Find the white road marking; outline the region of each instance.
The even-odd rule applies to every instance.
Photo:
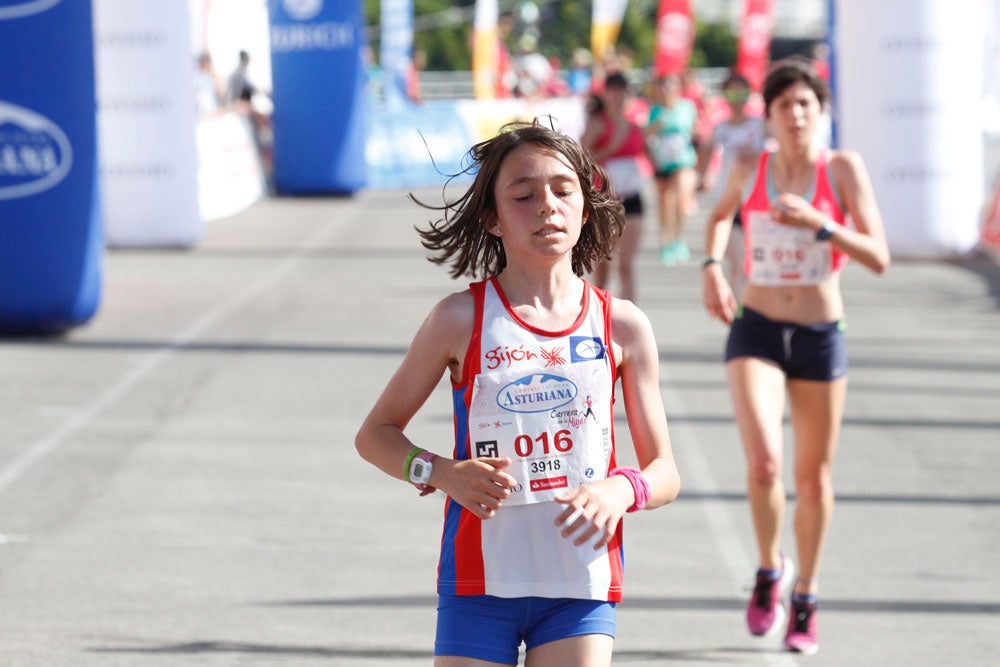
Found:
[[[724,501],[705,499],[701,503],[711,535],[715,541],[737,597],[749,599],[749,589],[757,564],[745,548]],[[679,461],[683,458],[684,483],[709,492],[721,490],[690,424],[674,422],[670,424],[671,441],[682,445],[673,445]],[[681,393],[667,383],[662,390],[665,404],[678,413],[690,413]],[[793,667],[797,664],[791,654],[777,652],[773,654],[762,654],[762,664],[771,667]],[[779,628],[779,637],[784,637],[784,628]],[[774,637],[760,641],[774,642]],[[741,614],[738,622],[744,622]]]

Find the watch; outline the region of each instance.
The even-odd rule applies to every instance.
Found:
[[[422,495],[427,495],[436,491],[436,487],[430,486],[429,482],[433,469],[433,465],[432,461],[436,454],[426,451],[422,451],[415,456],[410,463],[407,475],[410,482],[416,486]]]
[[[827,219],[821,228],[816,232],[815,239],[818,241],[828,241],[832,236],[835,228],[835,224],[831,219]]]

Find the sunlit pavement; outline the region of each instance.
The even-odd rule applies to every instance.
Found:
[[[269,200],[232,219],[211,223],[199,248],[188,251],[112,251],[107,254],[103,306],[93,322],[60,338],[0,340],[0,663],[5,667],[201,665],[429,665],[432,659],[435,602],[433,591],[443,497],[423,497],[364,463],[354,452],[353,434],[433,302],[464,285],[427,261],[412,228],[430,215],[394,191],[347,198]],[[780,652],[780,638],[753,640],[743,628],[743,609],[757,561],[743,493],[743,460],[731,414],[721,357],[725,329],[702,311],[698,263],[660,267],[653,228],[648,226],[640,267],[640,304],[654,324],[661,352],[662,390],[684,487],[673,506],[627,517],[626,601],[620,607],[616,665],[992,665],[999,651],[1000,585],[996,571],[1000,535],[1000,269],[990,262],[897,261],[883,278],[852,264],[844,274],[851,367],[847,411],[835,470],[838,504],[823,565],[819,655],[800,659]],[[451,413],[444,382],[409,428],[414,440],[438,453],[450,451]],[[692,217],[686,232],[696,258],[700,255],[703,215]],[[631,460],[627,424],[619,414],[619,450]],[[790,483],[790,446],[784,479]]]

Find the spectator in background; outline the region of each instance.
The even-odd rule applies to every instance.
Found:
[[[213,113],[218,110],[221,102],[220,86],[213,65],[210,53],[204,52],[198,57],[198,67],[195,80],[197,109],[200,115],[205,115]]]
[[[537,38],[529,34],[524,34],[519,41],[519,55],[517,59],[517,83],[515,89],[515,97],[539,97],[554,77],[554,72],[548,59],[537,51]]]
[[[236,68],[229,77],[227,83],[225,99],[225,104],[234,104],[240,101],[250,102],[257,89],[251,82],[248,75],[248,70],[250,59],[249,53],[242,49],[239,53],[239,61]]]
[[[407,98],[413,103],[418,104],[422,103],[422,99],[419,80],[420,72],[426,68],[427,60],[426,52],[421,49],[414,49],[410,68],[407,74],[406,85]]]
[[[592,76],[591,69],[593,61],[591,52],[585,48],[576,48],[572,55],[571,65],[568,73],[566,82],[569,89],[569,93],[573,95],[585,95],[591,90]]]
[[[562,69],[561,61],[556,56],[552,56],[548,59],[552,74],[541,90],[545,97],[560,97],[568,95],[570,91],[566,82],[559,74]]]
[[[498,24],[498,57],[497,64],[498,68],[495,93],[496,97],[501,99],[511,97],[514,93],[518,78],[511,54],[507,45],[507,41],[516,23],[514,16],[509,12],[499,15]]]
[[[240,113],[245,115],[249,121],[253,140],[266,174],[270,175],[273,165],[272,159],[273,133],[270,116],[273,109],[270,97],[251,82],[248,72],[250,57],[248,51],[240,50],[238,66],[228,78],[224,103],[232,106]]]
[[[369,44],[364,44],[361,49],[361,54],[362,64],[365,70],[365,84],[366,96],[370,105],[374,107],[383,103],[384,99],[384,89],[383,76],[381,68],[377,61],[374,51]]]

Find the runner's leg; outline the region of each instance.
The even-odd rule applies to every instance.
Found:
[[[619,296],[624,299],[636,301],[635,268],[635,258],[641,244],[643,229],[643,219],[641,214],[631,214],[626,216],[626,224],[616,252],[615,262],[617,262],[620,282]]]
[[[827,382],[791,379],[788,384],[791,417],[795,442],[795,480],[797,496],[794,524],[799,558],[800,580],[796,585],[796,592],[815,593],[817,589],[817,577],[822,548],[834,505],[834,495],[832,483],[832,461],[836,448],[846,394],[847,378]]]
[[[746,455],[748,494],[760,555],[760,566],[766,569],[779,569],[782,565],[780,546],[780,530],[785,507],[785,491],[782,481],[782,425],[785,397],[785,376],[781,369],[771,362],[751,357],[738,357],[727,362],[727,372],[736,420]]]
[[[608,667],[611,663],[614,637],[604,634],[589,634],[569,637],[539,645],[528,651],[525,667]]]

